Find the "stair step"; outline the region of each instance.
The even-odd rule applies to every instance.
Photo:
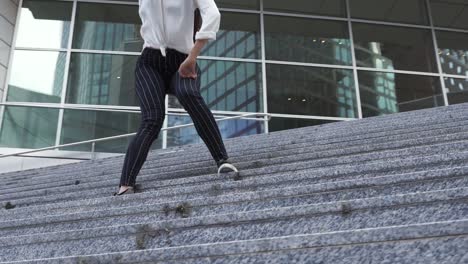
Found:
[[[325,131],[326,126],[318,128],[313,127],[305,128],[311,131],[308,132],[316,131],[314,132],[322,132],[322,134],[329,138],[334,138],[342,136],[341,134],[336,134],[336,131]],[[200,151],[203,156],[207,161],[211,161],[211,158],[206,150],[204,145],[200,144],[195,144],[197,145],[185,146],[186,150],[184,153],[190,152],[191,149],[203,149]],[[81,166],[87,163],[92,163],[92,161],[86,161],[75,164],[64,165],[56,167],[46,168],[44,170],[46,173],[54,170],[54,168],[61,168],[69,170],[73,168],[80,167],[87,167],[85,166]],[[282,132],[272,133],[268,135],[263,134],[261,135],[257,135],[258,138],[264,138],[269,145],[274,139],[274,135],[284,138],[285,132],[281,131]],[[232,140],[233,145],[242,147],[250,145],[248,144],[241,144],[243,140],[247,139],[251,141],[255,140],[253,136],[248,137],[243,137],[237,138]],[[112,158],[103,159],[97,162],[103,166],[107,162],[112,162],[116,161],[121,164],[122,160],[122,157],[110,157]],[[157,155],[158,151],[155,151],[148,156],[148,161],[150,161],[155,157],[159,160],[163,161],[170,158],[168,155],[164,155],[164,159],[161,159],[160,155]],[[424,119],[425,118],[421,118],[417,120],[411,120],[411,126],[420,129],[416,124],[425,124]],[[400,125],[398,126],[393,126],[391,131],[398,130],[398,128],[404,129],[408,127],[408,125]],[[463,115],[463,113],[452,113],[448,115],[454,115],[459,114],[462,119],[463,117],[466,122],[467,118],[467,115]],[[387,133],[392,132],[385,129],[380,128],[380,133],[383,133],[383,137]],[[231,152],[236,150],[229,148],[231,140],[226,140],[227,144],[227,149]],[[343,129],[345,134],[352,134],[349,128]],[[314,133],[306,133],[314,136],[317,140],[320,139],[320,135],[314,135]],[[369,128],[363,128],[361,132],[370,133]],[[298,129],[299,132],[294,133],[304,133],[301,131],[306,129]],[[355,137],[359,138],[362,135],[358,134]],[[354,121],[353,121],[347,123],[359,123]],[[257,139],[256,145],[260,143]],[[9,176],[0,174],[3,177]],[[359,122],[363,122],[365,119],[363,120],[359,120]],[[401,133],[403,131],[393,131]],[[288,131],[289,136],[292,132]],[[337,124],[328,124],[330,126]],[[180,154],[173,154],[178,156]],[[384,118],[389,118],[387,117],[381,117]],[[194,156],[199,156],[197,155],[191,155]],[[468,107],[467,112],[468,114]],[[422,122],[424,123],[417,123]]]
[[[317,181],[317,179],[329,181],[337,180],[363,178],[370,176],[374,177],[391,174],[417,172],[417,171],[450,168],[457,166],[465,166],[468,162],[468,152],[462,152],[458,153],[452,153],[440,154],[429,156],[414,157],[403,159],[391,159],[383,161],[372,162],[365,164],[339,165],[326,168],[300,168],[296,165],[293,169],[285,170],[279,172],[265,173],[261,179],[268,181],[268,179],[279,182],[285,179],[289,181],[300,180],[304,184],[310,184]],[[107,193],[102,193],[102,197],[87,198],[84,196],[80,200],[59,201],[42,204],[37,204],[35,199],[32,201],[25,199],[17,200],[12,202],[19,207],[12,210],[2,210],[13,213],[23,209],[31,213],[39,211],[52,212],[56,209],[71,208],[84,205],[88,206],[102,204],[99,206],[106,206],[106,201],[113,198],[110,195],[113,189],[109,189]],[[164,196],[170,197],[176,195],[184,199],[188,199],[199,196],[202,196],[211,191],[215,193],[223,191],[221,185],[216,183],[211,185],[208,181],[208,185],[189,187],[185,189],[177,188],[169,188],[165,190],[160,190],[156,189],[151,195]],[[255,181],[259,176],[254,174],[243,178]],[[29,206],[24,202],[34,202],[35,206]]]
[[[302,157],[306,157],[310,155],[310,159],[324,158],[336,156],[342,156],[369,152],[382,150],[381,151],[408,147],[411,146],[421,146],[430,144],[464,140],[468,138],[467,127],[457,127],[456,130],[448,131],[444,131],[439,135],[431,135],[427,136],[422,134],[418,136],[401,135],[397,138],[391,138],[375,140],[364,143],[348,146],[340,144],[311,146],[305,146],[311,143],[304,143],[296,149],[291,149],[280,151],[270,151],[259,154],[249,155],[236,158],[236,164],[239,169],[247,169],[253,165],[260,164],[265,160],[263,163],[283,163],[293,161]],[[54,187],[60,187],[66,190],[75,189],[83,190],[84,183],[95,187],[105,184],[116,186],[120,177],[120,172],[116,174],[109,170],[97,173],[105,175],[96,175],[96,170],[91,174],[86,174],[80,171],[80,175],[76,175],[76,171],[69,172],[69,175],[50,175],[39,180],[30,180],[27,184],[21,183],[17,183],[16,185],[6,182],[3,190],[1,190],[0,201],[6,196],[12,193],[18,197],[25,197],[30,195],[31,188],[35,193],[43,194],[47,189],[47,193],[53,193]],[[186,165],[180,163],[179,166],[150,168],[146,164],[141,171],[139,179],[149,174],[160,179],[165,178],[188,176],[194,176],[215,173],[215,166],[203,164],[198,166],[194,166],[192,162]],[[76,181],[80,184],[76,187]],[[152,164],[148,160],[147,164]],[[73,178],[70,179],[71,172]]]
[[[123,155],[71,164],[0,174],[0,263],[200,263],[387,263],[448,263],[466,263],[468,242],[468,103],[458,105],[344,122],[230,139],[225,140],[229,155],[240,170],[240,178],[234,178],[232,173],[217,175],[215,165],[204,144],[195,144],[150,152],[138,178],[139,190],[134,194],[115,197],[111,195],[117,188],[123,162]]]
[[[260,166],[254,162],[250,169],[245,167],[240,176],[245,177],[251,175],[256,175],[276,173],[283,171],[299,170],[303,169],[299,166],[306,166],[307,169],[315,168],[319,169],[325,167],[352,164],[360,164],[364,166],[374,161],[386,160],[387,161],[393,160],[397,162],[408,157],[425,156],[438,153],[444,153],[454,151],[460,151],[468,149],[468,139],[464,141],[438,144],[436,145],[393,150],[375,153],[356,154],[351,156],[327,158],[317,160],[313,160],[315,153],[294,156],[291,161],[286,158],[281,158],[283,163],[275,165],[275,161],[262,161]],[[7,200],[3,197],[3,202],[9,201],[19,206],[40,204],[45,203],[49,203],[79,199],[83,197],[97,197],[105,195],[102,189],[95,189],[91,190],[81,190],[77,192],[62,193],[47,195],[41,195],[30,197],[17,199],[13,198]],[[167,177],[172,178],[180,177],[188,172],[182,171],[179,172],[167,173],[159,177],[156,173],[155,178],[163,179]],[[298,162],[299,156],[302,162]],[[199,172],[197,175],[203,174]]]
[[[306,234],[238,241],[208,243],[206,244],[147,249],[105,254],[42,259],[4,263],[39,264],[68,264],[85,263],[89,264],[140,263],[264,263],[308,263],[341,264],[384,263],[417,264],[444,264],[465,263],[468,229],[468,220],[464,220],[405,225],[362,229],[312,234]]]
[[[32,235],[5,237],[0,237],[0,249],[5,253],[0,256],[0,260],[5,261],[17,259],[19,255],[23,259],[57,257],[71,255],[84,255],[141,249],[142,244],[147,248],[156,248],[240,240],[259,239],[268,237],[285,236],[312,233],[318,233],[380,227],[386,226],[460,220],[468,218],[468,188],[459,188],[446,190],[336,202],[306,206],[285,207],[269,210],[264,210],[198,217],[148,223],[132,224],[120,226],[111,226],[103,228],[84,229]]]
[[[182,199],[150,196],[136,194],[131,204],[121,199],[112,199],[107,207],[91,207],[87,209],[86,205],[68,214],[56,215],[49,214],[34,218],[31,214],[23,215],[24,219],[13,219],[9,221],[0,222],[0,236],[7,236],[61,231],[100,227],[123,224],[131,222],[142,222],[201,216],[266,209],[289,206],[304,206],[335,201],[361,199],[375,197],[457,188],[468,188],[468,166],[458,171],[452,169],[433,172],[423,172],[403,175],[375,177],[375,178],[342,181],[301,186],[276,186],[272,189],[250,191],[241,193],[235,187],[222,195],[208,195],[191,199]],[[464,176],[453,176],[458,173]]]

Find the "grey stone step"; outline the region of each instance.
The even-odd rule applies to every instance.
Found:
[[[266,138],[272,137],[271,134],[272,135],[276,133],[271,133],[270,136],[266,135],[251,136],[249,137],[238,138],[233,142],[236,142],[247,139],[251,140],[255,140],[258,141],[258,139],[262,138]],[[327,126],[337,125],[335,124],[329,124],[329,125],[318,128],[306,128],[309,130],[313,130],[319,132],[324,131]],[[413,125],[419,121],[423,120],[425,119],[419,119],[417,120],[411,120],[412,125]],[[107,159],[104,159],[100,162],[108,161],[112,161],[116,158],[111,158]],[[72,167],[77,165],[73,164],[70,164],[72,165],[64,166],[63,168],[67,167],[70,168],[74,168]],[[208,159],[209,159],[209,155],[206,151],[202,151]],[[205,146],[201,145],[194,145],[198,150],[201,146],[202,148]],[[286,134],[284,131],[283,132],[279,132],[275,134],[281,135]],[[288,132],[287,134],[294,133],[294,130],[290,131],[286,131]],[[364,120],[359,120],[358,122],[366,123],[364,121]],[[349,133],[349,129],[347,128],[348,129],[343,129],[348,133]],[[301,131],[305,129],[297,129],[297,131]],[[190,150],[190,146],[185,147],[189,150]],[[400,124],[400,126],[405,127],[405,125]],[[453,113],[454,115],[457,114],[461,114],[459,113]],[[149,159],[151,159],[152,155],[151,156],[150,154]],[[341,127],[343,127],[343,124],[340,124]],[[298,133],[304,133],[302,132],[295,132]],[[394,126],[391,128],[395,128]],[[87,162],[82,162],[85,163]],[[44,170],[47,171],[49,170]]]
[[[274,263],[349,264],[377,263],[422,264],[453,264],[466,262],[466,249],[468,245],[468,220],[463,220],[394,226],[312,234],[305,234],[262,239],[212,243],[207,244],[172,247],[83,256],[74,256],[59,258],[53,258],[14,262],[25,264],[74,264],[78,263],[97,264],[136,263],[243,263]]]
[[[399,225],[419,224],[433,222],[462,220],[468,218],[468,188],[463,188],[439,191],[390,196],[296,207],[284,207],[275,209],[207,216],[148,223],[133,224],[121,226],[111,226],[104,228],[73,230],[65,232],[58,232],[32,235],[5,237],[0,238],[0,250],[5,253],[0,256],[0,260],[5,261],[21,258],[25,259],[95,254],[123,251],[135,250],[143,248],[156,248],[242,240],[259,239],[273,237],[372,228]]]
[[[362,151],[367,151],[389,148],[404,147],[405,144],[412,145],[421,145],[439,141],[442,142],[464,138],[468,127],[462,126],[457,126],[445,129],[438,129],[421,132],[415,132],[386,137],[382,137],[354,141],[350,140],[327,144],[312,144],[308,141],[301,143],[297,143],[281,151],[282,147],[277,147],[268,149],[264,152],[236,157],[233,158],[240,169],[247,168],[252,164],[251,160],[276,157],[280,157],[284,155],[294,155],[308,151],[318,153],[317,155],[322,156],[333,149],[337,149],[335,153],[342,151],[341,155],[345,155],[347,150],[351,150],[355,152]],[[120,172],[111,176],[112,170],[99,167],[99,169],[94,169],[92,174],[87,174],[81,171],[79,177],[74,171],[59,175],[51,174],[40,179],[32,179],[25,183],[22,181],[14,184],[11,182],[5,182],[1,194],[6,195],[9,193],[26,196],[28,195],[25,191],[33,189],[37,192],[54,192],[49,188],[54,187],[74,188],[83,189],[82,184],[101,184],[113,177],[112,184],[115,185],[120,175]],[[200,169],[204,173],[211,173],[215,170],[214,166],[210,165],[211,162],[205,163],[201,162],[182,165],[151,168],[151,161],[147,161],[139,176],[150,174],[154,176],[164,174],[171,170],[176,171],[179,177],[189,173],[189,176],[196,176]],[[188,166],[194,167],[187,171],[181,172]],[[76,181],[80,182],[80,186],[75,186]],[[399,141],[394,143],[391,141]],[[193,169],[197,167],[197,171]],[[187,162],[184,158],[184,163]]]
[[[23,216],[28,218],[0,222],[0,236],[8,236],[52,232],[119,225],[130,223],[149,222],[178,218],[195,217],[236,212],[271,209],[279,207],[296,206],[304,206],[335,201],[359,199],[400,194],[405,194],[457,188],[468,188],[468,166],[456,169],[442,170],[399,175],[394,175],[307,185],[298,185],[294,186],[279,184],[272,189],[265,189],[259,188],[254,191],[248,191],[241,187],[228,190],[221,195],[207,195],[193,199],[179,200],[172,198],[135,195],[139,197],[130,204],[126,203],[120,199],[114,199],[106,206],[88,208],[84,207],[71,213],[59,215],[49,213],[38,217],[31,213]],[[242,190],[242,195],[238,192]]]
[[[439,153],[458,152],[468,149],[468,140],[462,140],[454,142],[420,146],[403,149],[389,150],[378,152],[363,153],[359,152],[347,156],[329,157],[320,158],[314,153],[309,153],[287,157],[273,158],[254,162],[249,166],[244,166],[241,176],[264,174],[278,172],[279,167],[289,165],[294,167],[298,165],[298,160],[302,163],[307,163],[308,168],[312,167],[317,168],[332,166],[351,164],[362,164],[378,160],[389,160],[393,158],[402,159],[412,156],[423,155],[427,155]],[[9,201],[19,206],[40,204],[79,199],[83,197],[99,197],[106,194],[103,189],[98,189],[88,190],[84,189],[73,192],[38,195],[24,198],[1,197],[3,202]],[[209,171],[199,170],[195,169],[191,171],[181,171],[153,174],[154,179],[162,179],[167,177],[172,178],[190,175],[193,171],[195,175],[209,174]],[[261,172],[266,169],[270,172]],[[15,194],[11,194],[7,196],[12,196]]]
[[[445,128],[434,130],[432,126],[429,131],[421,132],[422,128],[415,132],[407,133],[407,131],[392,131],[392,134],[388,133],[373,135],[369,134],[364,137],[360,136],[356,137],[341,137],[337,139],[327,140],[322,142],[318,139],[311,140],[310,138],[306,137],[298,139],[298,138],[291,140],[285,145],[278,144],[271,141],[264,145],[255,144],[255,148],[237,153],[231,151],[231,155],[234,161],[239,162],[247,160],[251,160],[253,155],[270,155],[274,152],[275,154],[280,151],[284,151],[307,147],[316,149],[313,151],[327,150],[334,147],[341,148],[359,145],[380,143],[395,140],[400,140],[408,138],[418,138],[428,136],[442,136],[455,131],[467,131],[467,126],[468,122],[464,122],[462,127],[457,123],[456,127]],[[200,159],[201,155],[192,153],[187,151],[186,154],[178,158],[165,161],[148,159],[142,170],[155,169],[159,171],[176,169],[204,167],[215,171],[214,163],[211,158],[207,156],[205,160]],[[101,165],[100,169],[107,173],[116,173],[120,174],[123,160],[121,160],[107,166]],[[186,165],[180,163],[182,159]]]
[[[262,134],[236,138],[232,139],[226,139],[227,144],[234,143],[239,141],[244,142],[258,142],[264,139],[268,140],[268,138],[282,137],[285,135],[301,135],[313,133],[314,134],[330,134],[327,132],[332,132],[336,134],[348,134],[351,132],[368,132],[370,127],[371,129],[385,131],[388,127],[397,128],[402,128],[419,124],[419,125],[423,125],[427,123],[444,123],[448,121],[460,120],[459,121],[467,120],[468,106],[465,106],[462,112],[452,109],[449,111],[437,111],[436,115],[432,114],[428,116],[423,116],[417,113],[403,113],[401,116],[393,115],[383,117],[369,118],[347,122],[331,123],[319,126],[307,127],[303,128],[293,129],[286,131],[273,132],[268,135]],[[175,149],[182,148],[190,150],[194,148],[198,148],[198,144],[192,144],[181,147],[172,148]],[[396,121],[394,124],[390,123]],[[417,119],[414,118],[416,115]]]
[[[250,161],[255,158],[261,158],[275,156],[280,156],[284,154],[303,152],[307,150],[318,152],[335,148],[340,149],[358,146],[368,151],[369,148],[378,148],[382,149],[386,147],[392,148],[392,141],[402,141],[414,144],[424,144],[433,141],[432,137],[443,141],[456,140],[458,134],[451,135],[452,133],[467,132],[467,127],[461,126],[457,126],[446,129],[440,129],[421,132],[414,132],[410,134],[404,134],[386,137],[387,138],[373,138],[354,141],[350,140],[327,144],[312,144],[308,141],[292,145],[290,148],[286,148],[281,151],[282,147],[278,147],[271,149],[266,149],[266,152],[258,153],[251,155],[246,155],[244,152],[245,157],[234,157],[237,165],[244,160]],[[81,170],[79,176],[75,175],[77,170],[57,175],[52,173],[40,179],[31,179],[26,183],[23,181],[14,183],[5,181],[1,194],[14,193],[19,193],[31,188],[39,190],[43,187],[47,188],[55,186],[74,185],[78,179],[80,183],[93,182],[100,182],[106,179],[113,171],[105,167],[103,168],[96,164],[92,174],[87,174]],[[209,171],[214,169],[210,163],[190,163],[186,166],[192,166],[196,168],[203,167]],[[139,175],[144,175],[147,170],[153,169],[151,166],[151,161],[147,161]],[[158,172],[166,170],[170,168],[177,170],[177,167],[157,167]],[[420,141],[409,142],[410,139],[415,139]],[[428,138],[429,141],[422,141],[423,138]],[[118,175],[112,177],[118,178],[120,174],[118,171]],[[179,166],[183,166],[179,161]],[[22,186],[16,188],[14,186]],[[366,147],[366,144],[371,146]]]
[[[450,153],[427,156],[390,159],[362,164],[340,165],[324,168],[309,168],[307,163],[292,166],[277,167],[276,171],[266,172],[260,178],[256,173],[245,177],[241,184],[244,182],[251,185],[249,190],[257,190],[265,186],[265,188],[270,188],[280,182],[285,182],[292,184],[311,184],[319,182],[323,182],[379,176],[402,173],[407,173],[441,169],[445,168],[449,169],[458,166],[465,166],[468,162],[468,152],[463,152],[459,153]],[[233,181],[220,180],[226,183],[212,182],[214,176],[220,178],[216,175],[206,175],[206,183],[200,186],[196,185],[183,188],[173,188],[173,184],[185,184],[188,179],[170,180],[161,184],[162,189],[157,188],[148,190],[138,195],[145,195],[159,197],[166,197],[166,199],[170,199],[177,195],[179,199],[189,199],[203,196],[210,193],[214,194],[224,192],[228,187],[225,186]],[[2,218],[10,216],[15,217],[22,212],[33,213],[43,212],[52,213],[58,210],[77,210],[77,207],[86,207],[87,209],[98,206],[108,206],[110,201],[114,198],[109,195],[115,188],[110,188],[106,193],[102,193],[102,197],[89,198],[84,196],[79,199],[42,204],[37,204],[33,206],[19,206],[13,210],[3,210]],[[127,197],[123,200],[132,200],[132,197]],[[23,199],[23,202],[29,200]]]

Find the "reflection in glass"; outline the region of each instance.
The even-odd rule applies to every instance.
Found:
[[[137,132],[141,119],[140,114],[136,113],[113,112],[107,111],[68,110],[64,111],[61,139],[60,140],[61,144],[71,143],[125,134]],[[132,137],[110,141],[106,141],[96,144],[96,152],[124,153]],[[80,145],[66,148],[66,150],[89,151],[89,145]],[[153,148],[160,148],[161,144],[161,138],[154,142]]]
[[[269,131],[272,132],[285,130],[298,128],[312,126],[317,126],[334,122],[336,122],[337,121],[320,120],[306,119],[292,118],[276,117],[272,117],[269,123]]]
[[[263,102],[261,64],[257,63],[251,63],[224,61],[203,60],[198,60],[197,62],[202,72],[201,77],[201,93],[210,110],[231,111],[258,112],[263,112]],[[175,96],[169,96],[169,107],[174,108],[183,108],[177,100]]]
[[[457,75],[463,75],[468,76],[468,34],[462,33],[440,31],[436,31],[436,37],[438,42],[439,54],[440,59],[442,67],[444,73],[448,74]]]
[[[264,133],[264,121],[250,120],[242,119],[240,120],[230,120],[218,122],[219,129],[222,135],[223,139]],[[203,142],[193,126],[192,127],[170,130],[167,133],[167,147],[178,146],[188,144],[194,144]],[[174,115],[168,114],[168,127],[192,123],[191,117],[187,116]],[[220,119],[224,117],[215,116],[216,119]]]
[[[353,74],[351,70],[347,70],[323,68],[267,64],[268,102],[268,112],[273,113],[322,116],[352,118],[357,117],[357,109],[354,82]]]
[[[67,103],[105,105],[114,105],[139,106],[136,96],[134,80],[134,71],[138,57],[139,56],[100,54],[76,53],[72,53],[66,100]]]
[[[242,58],[257,59],[261,58],[261,47],[260,24],[259,14],[241,14],[237,13],[223,12],[221,22],[220,29],[217,35],[216,41],[209,42],[203,50],[202,55],[207,56],[229,57]]]
[[[468,2],[465,0],[430,0],[433,21],[435,26],[445,27],[450,28],[455,28],[468,29]]]
[[[457,78],[452,78],[446,77],[444,78],[445,82],[445,86],[448,91],[448,95],[447,93],[449,104],[453,104],[466,103],[468,102],[468,78],[463,79]]]
[[[415,24],[423,24],[427,25],[429,23],[425,1],[426,0],[406,0],[402,1],[394,0],[350,0],[351,17],[356,18],[374,20]]]
[[[16,46],[21,47],[50,48],[66,48],[68,42],[72,9],[72,2],[52,1],[24,0],[22,6],[20,19],[17,24],[18,30],[16,42]]]
[[[286,1],[282,0],[265,0],[264,3],[264,10],[267,11],[285,12],[311,14],[316,15],[337,16],[342,17],[346,16],[346,7],[345,0],[331,0],[321,1],[299,0],[290,0]]]
[[[356,56],[358,66],[370,67],[381,69],[391,69],[415,71],[428,72],[437,72],[431,30],[378,25],[374,25],[358,23],[353,23],[353,27]]]
[[[8,87],[7,101],[26,102],[60,103],[62,90],[65,67],[66,56],[65,52],[39,51],[15,50],[11,70],[11,76]]]
[[[220,8],[230,8],[243,9],[247,9],[258,10],[260,5],[259,4],[259,0],[215,0],[216,5]]]
[[[378,72],[359,71],[358,76],[360,84],[360,92],[363,115],[365,117],[396,113],[440,106],[444,106],[443,98],[441,94],[440,79],[436,77]]]
[[[271,16],[265,16],[265,40],[266,58],[270,60],[276,60],[317,63],[330,64],[351,65],[352,61],[350,47],[350,43],[347,24],[343,22],[330,21],[313,19]]]
[[[56,137],[59,109],[26,107],[17,107],[7,106],[5,109],[0,135],[0,146],[4,147],[19,148],[32,148],[30,149],[54,146]]]
[[[99,4],[93,3],[78,3],[76,21],[74,31],[73,44],[73,48],[81,49],[102,50],[125,51],[133,51],[137,52],[141,51],[143,43],[140,33],[141,21],[138,12],[138,5]]]

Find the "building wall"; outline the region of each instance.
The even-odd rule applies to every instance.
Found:
[[[2,100],[5,88],[5,84],[10,53],[12,45],[13,39],[14,26],[16,22],[16,18],[19,0],[2,0],[0,3],[0,101]]]
[[[269,122],[261,118],[225,121],[220,124],[221,134],[226,138],[256,134],[419,109],[468,102],[468,2],[448,0],[336,0],[318,1],[296,0],[215,0],[222,14],[221,25],[217,40],[209,43],[198,60],[201,71],[201,93],[211,110],[220,118],[245,113],[268,113],[273,117]],[[26,149],[45,147],[131,133],[137,130],[140,122],[139,105],[135,91],[134,69],[143,43],[140,35],[141,21],[138,17],[138,0],[23,0],[9,72],[7,106],[0,116],[0,147]],[[154,143],[153,148],[163,148],[201,142],[194,127],[164,131]],[[167,116],[164,128],[192,122],[176,99],[171,95],[166,102]],[[96,143],[96,152],[124,153],[131,138]],[[92,147],[88,144],[66,149],[76,151],[89,151]],[[3,5],[12,0],[1,0]]]

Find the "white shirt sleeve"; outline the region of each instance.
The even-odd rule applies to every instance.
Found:
[[[201,39],[216,40],[216,34],[218,31],[220,26],[220,22],[221,16],[219,11],[214,1],[215,0],[194,0],[196,6],[199,8],[202,19],[202,25],[199,31],[196,33],[195,38],[196,40]]]

